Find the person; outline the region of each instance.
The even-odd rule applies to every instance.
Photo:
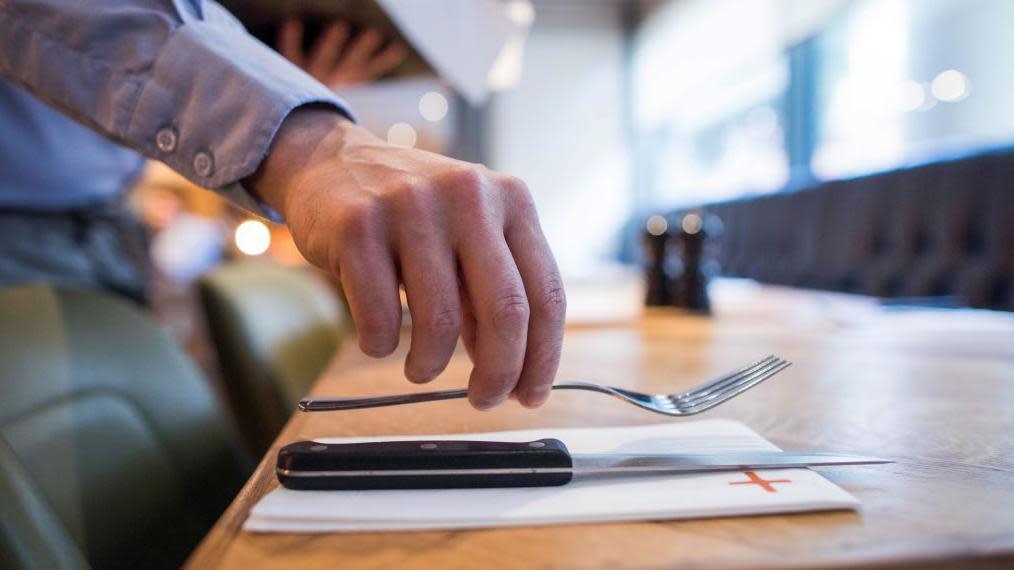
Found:
[[[399,286],[404,286],[413,322],[404,375],[413,382],[427,382],[444,370],[460,336],[474,365],[469,380],[469,400],[478,409],[489,409],[513,395],[525,406],[539,406],[547,399],[560,357],[566,300],[559,272],[541,229],[531,195],[521,180],[481,166],[414,149],[389,145],[357,125],[347,105],[324,84],[251,37],[231,14],[214,1],[106,0],[8,0],[0,4],[0,100],[0,213],[0,235],[8,250],[0,252],[0,274],[17,274],[25,259],[45,248],[67,251],[66,259],[49,257],[88,278],[129,284],[132,277],[101,268],[109,250],[123,247],[124,233],[115,223],[79,225],[78,216],[115,219],[117,214],[90,209],[122,191],[137,171],[137,153],[161,161],[200,186],[214,190],[245,209],[287,224],[301,253],[313,264],[333,272],[343,285],[362,351],[374,357],[389,355],[398,345],[401,320]],[[74,212],[42,225],[32,218],[52,216],[54,211]],[[83,125],[72,128],[52,108]],[[61,240],[87,247],[62,247]],[[82,226],[95,235],[80,236]]]

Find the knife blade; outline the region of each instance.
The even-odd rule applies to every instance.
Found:
[[[844,465],[862,465],[890,463],[887,459],[823,452],[802,452],[760,451],[708,454],[571,454],[563,442],[555,439],[543,439],[529,442],[513,442],[434,440],[401,441],[337,444],[303,441],[287,445],[279,451],[275,473],[283,487],[300,490],[438,489],[445,488],[530,487],[565,485],[576,477],[723,471]]]

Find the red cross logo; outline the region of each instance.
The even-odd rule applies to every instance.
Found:
[[[776,488],[771,484],[778,483],[789,483],[792,481],[787,479],[766,480],[759,476],[754,471],[746,471],[745,475],[751,480],[747,481],[739,481],[729,482],[730,485],[740,485],[755,484],[759,486],[769,493],[773,493],[777,492]]]

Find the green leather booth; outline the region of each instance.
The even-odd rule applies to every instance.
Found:
[[[132,305],[97,292],[30,286],[0,290],[0,568],[178,568],[236,494],[247,476],[248,464],[240,454],[220,408],[201,375],[162,330]]]
[[[310,267],[286,266],[258,260],[229,263],[205,276],[200,283],[200,295],[204,306],[210,334],[218,355],[226,393],[236,420],[251,453],[257,456],[263,455],[296,408],[297,404],[328,365],[343,340],[351,334],[351,321],[336,287],[325,280],[318,271]]]

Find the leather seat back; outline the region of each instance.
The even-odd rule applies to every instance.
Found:
[[[245,478],[245,467],[213,396],[200,374],[158,326],[129,304],[100,293],[38,286],[0,289],[0,479],[0,567],[56,568],[61,567],[140,568],[175,567],[182,563],[238,491]]]
[[[845,180],[825,182],[810,188],[707,205],[702,208],[721,217],[725,228],[718,255],[723,274],[773,283],[890,297],[956,296],[973,307],[1014,310],[1014,150],[1008,149]]]
[[[229,264],[207,275],[200,283],[200,291],[212,338],[217,350],[227,392],[235,417],[251,452],[259,456],[266,451],[302,398],[328,365],[343,339],[351,333],[350,323],[338,292],[312,268],[283,266],[262,261],[248,261]]]

